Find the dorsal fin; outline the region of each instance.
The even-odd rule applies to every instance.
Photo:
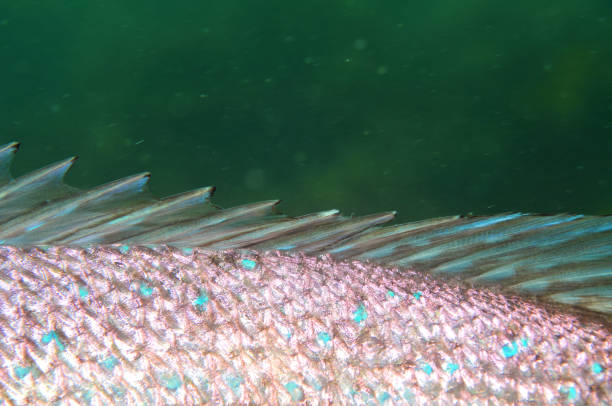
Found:
[[[70,158],[31,172],[0,188],[0,201],[2,205],[0,209],[0,221],[5,221],[27,212],[48,202],[77,193],[77,190],[69,187],[63,183],[64,176],[75,161],[76,157]]]
[[[294,218],[274,213],[277,200],[249,204],[222,210],[209,203],[214,187],[199,189],[161,200],[151,198],[145,193],[149,174],[145,173],[115,181],[87,191],[79,191],[64,184],[61,180],[76,158],[68,159],[12,180],[9,174],[9,165],[20,144],[14,142],[0,148],[0,244],[11,245],[159,244],[216,249],[239,248],[293,250],[314,254],[328,253],[339,259],[356,259],[406,267],[435,274],[458,278],[470,283],[489,285],[521,294],[536,296],[555,302],[612,315],[612,217],[559,214],[545,216],[517,213],[510,213],[493,216],[457,216],[433,219],[386,227],[379,226],[393,219],[394,212],[351,218],[341,216],[334,210]]]

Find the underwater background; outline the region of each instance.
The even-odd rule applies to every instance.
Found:
[[[78,153],[80,158],[66,180],[74,186],[89,187],[145,170],[152,171],[151,190],[160,197],[202,186],[217,185],[214,202],[225,207],[253,201],[280,198],[282,212],[295,215],[334,207],[349,215],[397,209],[401,221],[451,214],[486,214],[506,211],[612,213],[612,3],[608,0],[513,1],[503,2],[434,0],[425,2],[360,0],[254,1],[57,1],[0,1],[0,142],[22,141],[13,169],[17,175]]]

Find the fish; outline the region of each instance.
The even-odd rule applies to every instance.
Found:
[[[280,214],[277,199],[222,209],[211,202],[215,187],[204,187],[158,200],[146,190],[150,173],[137,174],[83,191],[65,184],[63,178],[77,158],[71,157],[13,179],[9,169],[20,144],[12,141],[0,150],[0,404],[107,405],[292,404],[419,405],[612,404],[612,343],[610,321],[612,310],[612,216],[506,213],[489,216],[451,216],[391,225],[395,211],[348,218],[335,209],[294,217]]]

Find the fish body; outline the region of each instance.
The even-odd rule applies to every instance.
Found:
[[[387,404],[612,404],[612,342],[609,317],[612,312],[612,218],[573,215],[539,216],[514,213],[485,217],[449,217],[380,228],[395,215],[391,212],[347,219],[334,210],[293,218],[274,213],[275,200],[219,210],[208,202],[214,188],[205,188],[157,201],[143,194],[148,174],[138,175],[82,192],[68,187],[61,181],[73,158],[12,180],[7,171],[17,143],[0,148],[0,292],[0,404]]]
[[[2,278],[3,381],[5,402],[19,404],[49,403],[76,404],[295,404],[500,404],[604,404],[612,398],[610,378],[612,337],[607,326],[521,297],[467,286],[406,269],[280,252],[185,250],[160,245],[154,248],[115,246],[88,248],[26,248],[0,247]]]

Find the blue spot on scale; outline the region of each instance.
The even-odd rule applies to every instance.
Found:
[[[54,330],[53,330],[41,337],[41,342],[44,344],[48,344],[52,341],[55,341],[59,351],[62,351],[66,348],[60,340],[57,334]]]
[[[507,344],[502,347],[502,353],[504,357],[508,358],[512,357],[518,353],[518,346],[516,342],[511,343],[513,344]]]
[[[594,363],[591,369],[593,373],[598,374],[603,372],[603,368],[601,364],[597,363]]]
[[[577,392],[575,387],[572,386],[568,387],[560,386],[562,387],[558,390],[562,393],[565,394],[567,394],[567,399],[571,401],[571,400],[575,400],[577,396]]]
[[[243,267],[249,270],[251,270],[256,267],[256,262],[252,260],[248,259],[243,259],[242,262]]]
[[[448,363],[446,367],[447,372],[451,375],[456,371],[459,369],[459,365],[455,363]]]
[[[357,309],[353,312],[353,320],[357,323],[359,323],[366,320],[367,318],[367,313],[365,309],[365,307],[362,302]]]
[[[170,390],[175,391],[181,387],[182,383],[180,377],[176,374],[172,374],[174,375],[164,377],[163,379],[165,387]]]
[[[194,302],[194,305],[202,310],[206,310],[208,301],[209,301],[209,298],[206,293],[202,291],[199,296],[198,296]]]
[[[225,380],[226,382],[229,386],[232,391],[235,395],[239,395],[240,391],[240,385],[242,384],[243,380],[239,375],[229,375]]]
[[[388,392],[384,391],[378,397],[378,399],[379,403],[383,404],[384,403],[391,398],[390,394]]]
[[[182,251],[185,255],[191,255],[193,253],[193,249],[191,248],[183,248]]]
[[[285,389],[289,392],[291,396],[293,401],[299,401],[303,400],[304,396],[303,392],[301,388],[298,384],[293,381],[290,381],[284,385]]]
[[[387,292],[388,296],[392,297],[391,298],[395,297],[396,294],[391,290],[388,290]]]
[[[330,335],[326,332],[319,332],[317,336],[318,341],[322,341],[324,345],[328,343],[331,339]]]
[[[415,293],[414,292],[413,297],[417,300],[419,300],[421,298],[422,294],[423,293],[419,291]]]
[[[421,366],[421,369],[428,375],[430,375],[433,371],[432,367],[429,364],[425,363],[425,364]]]
[[[55,332],[53,331],[50,332],[42,336],[41,342],[44,344],[47,344],[51,342],[55,335]]]
[[[84,298],[88,296],[89,292],[86,286],[81,285],[78,289],[79,291],[79,296],[82,298]]]
[[[141,295],[146,297],[151,296],[153,292],[153,288],[148,285],[145,283],[141,283],[140,286],[140,291]]]
[[[117,358],[113,356],[109,356],[109,357],[101,361],[100,364],[101,365],[107,369],[111,371],[115,368],[114,367],[118,364],[118,362]]]
[[[17,366],[14,367],[14,372],[16,376],[20,379],[21,379],[28,375],[31,369],[31,367],[25,367],[17,365]]]
[[[123,254],[126,254],[128,251],[129,253],[130,247],[127,245],[122,245],[119,247],[119,251]]]

